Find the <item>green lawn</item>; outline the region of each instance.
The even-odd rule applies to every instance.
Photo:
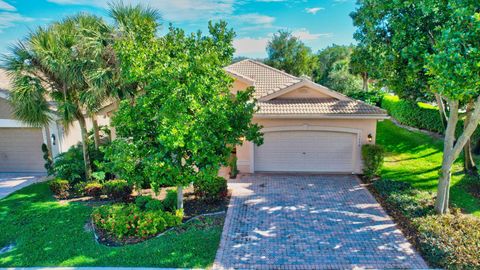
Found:
[[[96,243],[92,232],[86,231],[85,225],[89,220],[92,208],[78,203],[60,204],[53,199],[46,183],[39,183],[25,188],[16,192],[8,197],[0,200],[0,248],[15,241],[17,247],[13,251],[0,255],[0,267],[39,266],[139,266],[172,267],[206,267],[212,264],[218,247],[222,229],[222,222],[215,222],[216,225],[209,225],[205,223],[213,223],[213,219],[208,219],[203,223],[195,221],[183,226],[182,230],[169,232],[165,236],[151,239],[139,244],[121,247],[107,247]]]
[[[436,191],[438,180],[438,171],[441,165],[443,144],[441,140],[435,139],[425,134],[417,132],[412,132],[394,125],[391,121],[387,120],[378,123],[377,132],[377,143],[383,145],[387,153],[383,170],[382,171],[382,178],[407,182],[411,183],[416,188],[428,191]],[[454,166],[453,172],[451,192],[451,203],[467,212],[480,218],[480,200],[474,197],[466,191],[465,184],[466,180],[462,172],[462,162],[458,161]]]

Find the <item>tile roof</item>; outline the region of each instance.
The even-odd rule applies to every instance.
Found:
[[[384,117],[387,115],[386,111],[374,106],[369,105],[363,102],[346,97],[340,94],[343,98],[340,100],[332,97],[327,99],[317,98],[291,99],[272,99],[267,101],[263,100],[256,101],[259,108],[258,114],[269,115],[296,114],[300,115],[311,114],[334,115],[348,116],[349,115],[376,115]],[[254,81],[255,92],[254,97],[259,99],[306,80],[310,81],[305,78],[299,78],[259,62],[248,59],[226,66],[225,70],[235,76],[243,78],[249,81]]]
[[[268,95],[301,81],[301,79],[289,74],[259,62],[248,59],[246,59],[225,67],[225,70],[234,74],[235,75],[243,77],[248,80],[255,80],[255,98],[260,98]]]
[[[356,100],[341,100],[333,99],[311,98],[305,99],[275,99],[267,101],[258,101],[259,110],[256,114],[323,114],[328,115],[332,114],[339,115],[386,115],[385,111],[381,109]]]

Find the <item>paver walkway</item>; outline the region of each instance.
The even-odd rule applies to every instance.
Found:
[[[34,183],[45,180],[45,174],[37,173],[0,173],[0,199],[5,197],[17,190]]]
[[[358,269],[372,268],[379,269],[424,269],[428,267],[370,193],[363,187],[355,176],[325,175],[306,176],[294,175],[251,175],[229,183],[229,187],[234,190],[225,223],[220,247],[217,253],[214,268],[219,269]]]

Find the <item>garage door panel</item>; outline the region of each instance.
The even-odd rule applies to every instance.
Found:
[[[283,171],[306,172],[353,172],[353,157],[356,134],[335,132],[319,131],[282,131],[280,132],[268,132],[264,134],[264,144],[255,148],[255,171]]]
[[[41,150],[41,146],[43,142],[43,137],[41,129],[37,128],[0,128],[0,172],[45,172],[43,157]]]

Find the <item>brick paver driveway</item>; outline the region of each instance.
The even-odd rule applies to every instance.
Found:
[[[276,269],[352,269],[373,268],[380,269],[393,268],[422,269],[427,267],[424,261],[413,249],[402,234],[368,191],[363,187],[355,176],[323,175],[307,176],[285,175],[255,175],[244,177],[228,184],[233,190],[231,205],[228,211],[221,242],[213,268]]]

